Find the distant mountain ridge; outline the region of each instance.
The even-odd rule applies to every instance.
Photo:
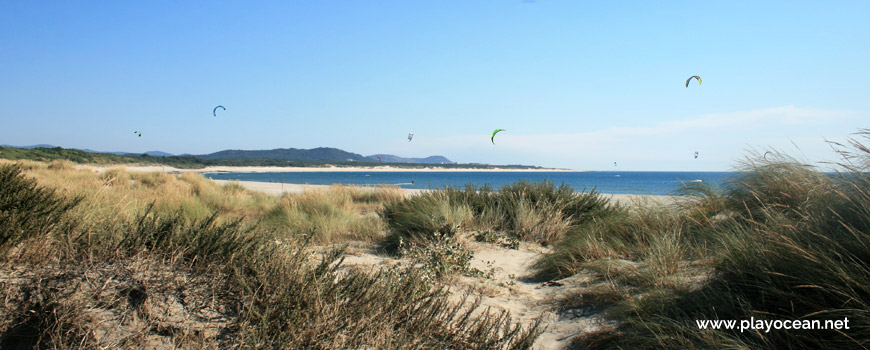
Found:
[[[0,147],[20,148],[23,149],[44,148],[54,148],[58,146],[56,146],[45,144],[40,144],[28,146],[17,146],[2,144],[4,145],[0,145]]]
[[[146,151],[148,152],[140,153],[123,153],[123,155],[137,155],[146,154],[150,156],[157,157],[168,157],[175,156],[175,155],[170,153],[159,151]]]
[[[322,147],[309,149],[282,148],[269,150],[227,150],[201,155],[194,155],[194,157],[205,159],[266,159],[289,160],[322,160],[345,161],[369,161],[364,156],[334,148]]]
[[[381,162],[388,163],[409,163],[432,164],[453,164],[454,162],[443,156],[432,156],[424,158],[408,158],[387,154],[378,154],[367,156],[342,150],[337,148],[319,147],[320,148],[307,149],[283,148],[268,150],[226,150],[204,155],[195,155],[195,157],[206,159],[266,159],[289,160],[312,160],[343,161],[378,162],[378,157],[381,157]]]
[[[224,150],[208,154],[196,155],[183,154],[182,156],[187,156],[210,160],[233,159],[253,159],[299,161],[326,161],[345,162],[349,161],[364,162],[378,162],[377,158],[381,156],[381,162],[386,163],[446,164],[455,164],[447,158],[439,155],[422,158],[408,158],[387,154],[377,154],[369,156],[365,156],[335,148],[324,147],[309,149],[283,148],[268,150]],[[96,151],[88,149],[79,149],[86,152],[97,153],[104,153],[127,156],[138,156],[144,154],[154,157],[170,157],[176,155],[160,151],[150,151],[142,153],[119,152],[119,151],[110,152]],[[54,148],[59,146],[41,144],[29,146],[22,146],[0,145],[0,146],[26,149],[43,148]]]
[[[381,158],[380,162],[395,163],[409,163],[432,164],[452,164],[454,163],[447,158],[439,155],[426,157],[427,158],[406,158],[393,155],[385,154],[376,154],[365,157],[370,160],[377,161],[379,156]]]
[[[142,153],[136,153],[113,151],[114,152],[99,151],[88,149],[77,149],[85,152],[96,153],[102,153],[119,155],[132,156],[139,156],[137,155],[145,154],[156,157],[167,156],[174,156],[173,154],[160,151],[149,151]],[[40,144],[28,146],[17,146],[2,144],[0,147],[5,147],[26,149],[45,148],[55,148],[60,146],[56,146],[47,144]],[[70,149],[76,149],[75,147]]]

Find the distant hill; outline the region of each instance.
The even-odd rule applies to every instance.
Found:
[[[145,154],[156,157],[164,157],[174,156],[173,154],[160,151],[150,151],[142,153],[135,153],[115,151],[105,152],[107,151],[100,151],[88,149],[77,149],[86,152],[93,153],[113,154],[117,155],[130,156],[139,156]],[[0,145],[0,147],[5,147],[25,149],[48,148],[56,148],[60,146],[56,146],[47,144],[41,144],[29,146],[19,146],[7,145],[3,144],[5,145]],[[75,149],[77,148],[69,148],[71,149]]]
[[[148,152],[140,153],[121,153],[122,155],[133,156],[138,156],[144,154],[155,157],[168,157],[175,156],[175,155],[170,153],[159,151],[146,151]]]
[[[3,144],[5,145],[0,145],[0,147],[5,147],[18,148],[25,149],[44,148],[54,148],[58,146],[56,146],[45,144],[41,144],[29,146],[17,146],[7,145]]]
[[[329,165],[342,167],[363,165],[392,164],[405,168],[423,168],[435,165],[446,168],[501,169],[529,169],[541,167],[518,165],[457,164],[442,156],[435,156],[424,158],[404,158],[391,155],[380,155],[384,161],[380,163],[376,160],[378,155],[367,157],[333,148],[297,149],[280,149],[259,151],[227,150],[205,155],[170,155],[164,152],[152,151],[141,154],[132,154],[124,152],[90,152],[78,149],[66,149],[45,144],[49,147],[20,147],[0,146],[0,158],[12,160],[25,159],[43,161],[68,160],[84,164],[156,164],[172,166],[180,168],[200,168],[210,166],[291,166],[308,167]]]
[[[226,150],[204,155],[195,155],[195,157],[206,159],[258,159],[281,160],[294,160],[299,161],[306,160],[329,161],[345,162],[349,161],[364,162],[378,162],[377,157],[381,156],[381,162],[386,163],[406,163],[429,164],[454,164],[448,158],[441,156],[432,156],[424,158],[406,158],[388,154],[378,154],[366,156],[334,148],[321,147],[312,149],[298,149],[292,148],[284,149],[262,150]]]
[[[444,156],[432,156],[424,158],[408,158],[387,154],[377,154],[365,157],[359,154],[345,151],[338,148],[320,147],[312,149],[299,149],[293,148],[265,150],[225,150],[201,155],[181,154],[182,157],[192,157],[210,160],[225,160],[229,159],[240,160],[266,160],[299,161],[366,162],[378,162],[377,157],[381,157],[383,163],[432,164],[455,164]],[[84,152],[110,154],[133,157],[145,155],[156,157],[172,157],[177,155],[160,151],[150,151],[142,153],[136,153],[116,151],[99,151],[88,149],[78,149]],[[55,148],[59,146],[45,144],[22,146],[0,145],[0,147],[7,147],[25,149],[48,148]]]
[[[334,148],[321,147],[312,149],[299,149],[291,148],[285,149],[259,150],[226,150],[204,155],[194,155],[194,157],[205,159],[259,159],[282,160],[309,160],[332,161],[346,162],[347,161],[360,161],[365,162],[371,160],[359,154],[348,152]]]
[[[390,163],[408,163],[431,164],[451,164],[455,163],[443,156],[432,156],[424,158],[406,158],[393,155],[385,154],[376,154],[365,157],[372,161],[378,161],[377,157],[381,157],[381,162]]]

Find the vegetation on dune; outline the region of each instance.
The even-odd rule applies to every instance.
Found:
[[[551,182],[528,182],[523,180],[504,186],[497,191],[487,186],[478,187],[469,184],[463,189],[446,187],[442,190],[422,194],[387,204],[382,215],[391,229],[384,246],[391,251],[397,250],[399,242],[423,242],[438,237],[449,237],[472,229],[480,231],[498,231],[521,240],[549,244],[559,240],[570,228],[581,224],[605,212],[617,209],[606,204],[607,200],[594,191],[583,193],[576,193],[567,185],[556,186]]]
[[[312,191],[301,194],[285,195],[279,200],[277,205],[263,216],[263,222],[266,227],[312,237],[318,243],[327,243],[342,239],[377,240],[383,236],[384,226],[377,214],[383,204],[405,197],[403,191],[396,187],[362,188],[335,185],[324,191]]]
[[[0,275],[4,276],[4,287],[0,291],[7,307],[0,310],[0,348],[99,348],[156,347],[205,348],[244,347],[303,349],[370,348],[528,349],[541,330],[536,323],[525,327],[513,324],[507,313],[479,310],[477,302],[451,303],[445,290],[425,284],[415,272],[397,268],[370,273],[341,268],[341,248],[316,257],[306,245],[245,219],[217,211],[202,218],[190,217],[185,211],[166,208],[163,214],[156,203],[147,204],[130,219],[109,213],[91,214],[92,224],[78,225],[87,212],[80,207],[94,206],[94,197],[62,195],[77,186],[86,188],[92,176],[101,180],[126,176],[121,171],[110,174],[76,174],[82,178],[57,191],[46,190],[25,177],[21,165],[0,165],[0,226],[5,238],[0,244]],[[189,180],[157,176],[142,178],[127,174],[148,186],[187,186],[189,196],[208,196],[209,191],[243,191],[234,187],[195,187]],[[370,194],[349,195],[361,201],[373,198]],[[143,190],[129,182],[124,192]],[[32,174],[43,170],[30,163]],[[338,189],[346,195],[352,190]],[[46,173],[36,177],[47,180]]]
[[[65,223],[63,219],[66,214],[82,200],[78,197],[67,201],[52,190],[36,186],[36,181],[21,176],[21,166],[5,166],[0,173],[0,254],[7,248],[17,244],[24,240],[49,234]]]
[[[335,239],[377,239],[382,236],[383,224],[376,214],[383,204],[403,198],[405,193],[399,188],[389,186],[370,188],[347,186],[332,186],[327,190],[285,195],[281,197],[250,191],[232,181],[221,186],[197,173],[185,173],[174,175],[157,172],[129,172],[121,168],[112,168],[100,173],[77,169],[69,161],[53,161],[49,163],[20,160],[19,166],[43,185],[68,196],[81,198],[81,204],[71,210],[90,226],[106,220],[113,221],[119,217],[131,222],[150,205],[151,211],[164,217],[181,211],[188,220],[203,220],[217,213],[216,221],[220,223],[242,220],[246,223],[261,222],[263,227],[287,237],[307,236],[319,243],[328,243]]]
[[[870,347],[870,333],[865,325],[870,321],[870,181],[864,166],[843,165],[840,174],[832,176],[788,158],[780,157],[776,161],[750,160],[742,165],[742,175],[727,187],[719,189],[696,184],[683,191],[696,195],[677,206],[618,211],[594,219],[570,232],[546,255],[537,262],[538,272],[550,278],[559,278],[581,272],[592,272],[597,278],[589,288],[563,301],[571,307],[605,307],[607,316],[618,326],[576,338],[576,344],[593,349],[618,348],[737,348],[741,349],[818,348],[852,349]],[[826,321],[849,320],[850,329],[754,330],[699,329],[697,320],[754,320],[777,320]],[[846,152],[852,164],[866,164],[870,152],[858,143],[856,152]]]

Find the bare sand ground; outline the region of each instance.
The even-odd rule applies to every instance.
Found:
[[[503,310],[508,311],[515,322],[528,326],[540,318],[542,327],[547,327],[536,341],[533,348],[538,350],[565,349],[576,336],[600,330],[604,327],[611,326],[600,314],[600,309],[563,309],[559,306],[561,300],[587,289],[591,280],[591,276],[583,273],[557,281],[537,281],[532,278],[531,264],[548,249],[532,243],[522,243],[519,249],[510,249],[491,244],[485,244],[466,239],[467,246],[475,252],[471,262],[472,267],[489,274],[488,277],[472,277],[460,276],[450,281],[453,300],[458,302],[468,289],[472,291],[471,298],[481,297],[481,313],[489,307],[493,311]],[[343,264],[347,269],[359,269],[369,271],[373,269],[389,267],[400,263],[406,266],[413,266],[413,262],[389,256],[377,251],[372,245],[360,241],[359,244],[351,244],[347,251]]]

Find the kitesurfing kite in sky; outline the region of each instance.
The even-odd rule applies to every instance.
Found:
[[[138,137],[141,137],[142,135],[141,131],[134,131],[134,134],[138,134]]]
[[[409,133],[408,136],[408,142],[411,142],[413,138],[414,134],[413,132],[411,133]]]
[[[216,106],[213,110],[213,116],[216,116],[216,110],[219,108],[223,109],[221,110],[226,110],[226,108],[220,105]]]
[[[696,75],[688,78],[685,84],[686,88],[688,87],[690,82],[693,78],[697,80],[700,85],[701,83],[701,77],[700,77]]]
[[[494,130],[491,136],[491,141],[493,145],[494,143],[494,138],[496,134],[502,131],[505,131],[505,129],[497,129],[495,130]]]
[[[694,158],[697,159],[699,157],[699,153],[697,150],[694,154]]]

